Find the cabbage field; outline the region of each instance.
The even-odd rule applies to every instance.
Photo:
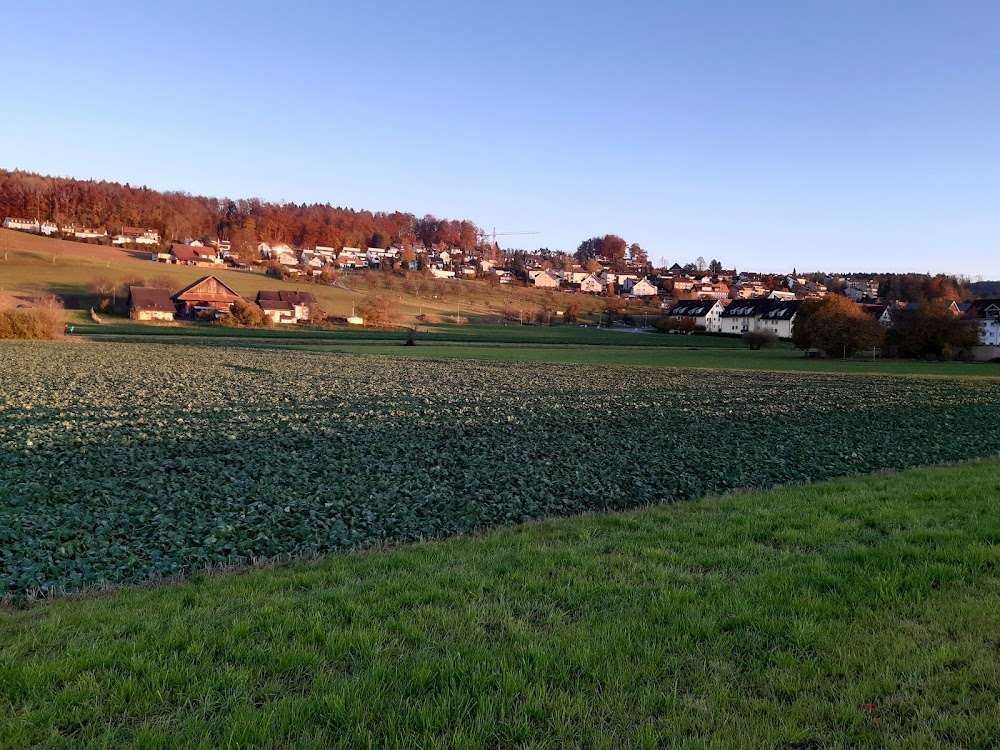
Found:
[[[988,379],[915,378],[476,362],[177,345],[11,342],[0,348],[0,596],[13,599],[170,577],[208,566],[328,552],[445,536],[550,516],[667,503],[718,492],[1000,454],[1000,382]]]

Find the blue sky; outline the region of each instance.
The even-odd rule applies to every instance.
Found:
[[[518,246],[573,250],[587,237],[615,232],[668,262],[718,258],[728,266],[769,270],[912,270],[1000,277],[1000,1],[845,0],[617,2],[613,4],[525,2],[323,3],[287,2],[56,2],[37,0],[0,44],[0,68],[13,92],[0,115],[0,166],[85,178],[107,179],[208,195],[288,200],[470,219],[485,228],[540,231]]]

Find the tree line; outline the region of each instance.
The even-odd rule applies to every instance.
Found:
[[[428,247],[439,245],[470,250],[477,246],[480,230],[472,221],[441,219],[429,214],[420,218],[405,212],[374,212],[333,206],[329,204],[304,204],[269,202],[255,198],[237,199],[196,196],[183,192],[157,190],[112,182],[48,176],[16,170],[0,170],[0,215],[109,228],[112,232],[122,226],[156,228],[165,239],[204,238],[230,240],[235,250],[248,251],[261,242],[283,242],[298,247],[383,247],[421,243]]]

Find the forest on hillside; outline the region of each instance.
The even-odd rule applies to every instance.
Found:
[[[16,170],[0,170],[0,215],[106,228],[113,233],[123,226],[156,228],[164,238],[218,238],[231,241],[235,249],[244,249],[262,242],[284,242],[297,247],[382,247],[420,243],[429,246],[440,244],[469,250],[476,247],[478,228],[472,221],[440,219],[429,214],[421,218],[405,212],[375,212],[318,204],[273,203],[254,198],[237,199],[196,196],[181,192],[155,190],[112,182],[47,176]]]

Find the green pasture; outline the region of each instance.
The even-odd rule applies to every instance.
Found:
[[[1000,524],[998,463],[982,462],[722,497],[648,510],[542,522],[474,536],[188,580],[180,584],[61,600],[0,615],[0,748],[503,748],[995,748],[1000,740]]]

